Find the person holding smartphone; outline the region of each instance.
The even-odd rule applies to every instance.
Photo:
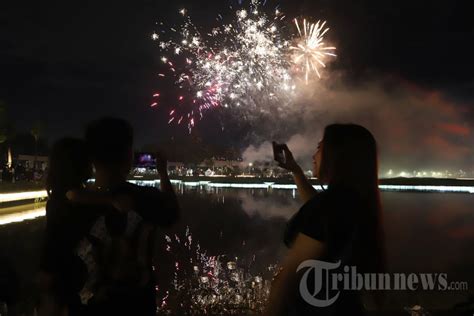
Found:
[[[167,173],[167,163],[163,155],[156,155],[155,163],[161,178],[161,189],[135,186],[126,182],[132,158],[132,128],[126,121],[112,118],[106,118],[90,124],[87,141],[73,138],[64,138],[55,142],[50,156],[46,187],[49,197],[46,208],[46,226],[38,282],[41,293],[40,298],[39,315],[105,315],[110,312],[115,315],[154,315],[156,309],[154,301],[154,279],[152,274],[151,257],[152,230],[157,227],[168,227],[177,221],[179,206]],[[96,181],[91,187],[86,184],[92,176],[93,162],[96,168]],[[92,285],[95,291],[88,293],[88,304],[84,304],[82,293]],[[108,288],[100,294],[96,293],[98,288]],[[100,299],[104,292],[107,299]]]
[[[156,315],[156,281],[152,263],[153,255],[154,230],[168,228],[177,222],[179,215],[179,204],[167,172],[167,159],[162,155],[156,154],[155,161],[160,180],[160,188],[137,186],[126,181],[133,164],[133,128],[126,120],[106,117],[93,122],[88,125],[85,138],[88,152],[95,170],[95,183],[87,189],[70,190],[66,193],[67,199],[74,205],[87,206],[88,212],[96,215],[74,250],[84,268],[81,286],[77,289],[78,303],[69,306],[69,314],[74,315]]]
[[[356,266],[358,272],[382,272],[385,268],[383,239],[381,218],[382,214],[378,185],[377,154],[376,141],[370,132],[362,126],[351,124],[334,124],[326,127],[323,136],[313,157],[313,174],[327,187],[319,194],[309,182],[287,146],[274,143],[275,158],[281,167],[293,173],[294,180],[303,203],[301,208],[288,222],[284,240],[289,249],[280,273],[275,277],[265,315],[363,315],[365,310],[359,292],[342,290],[334,303],[326,307],[316,307],[304,300],[300,292],[303,270],[296,272],[301,263],[307,260],[318,260],[332,263],[341,262],[340,267],[349,266]],[[319,294],[328,293],[328,283],[323,284],[311,284],[312,288],[320,288]]]

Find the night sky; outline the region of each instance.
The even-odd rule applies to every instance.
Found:
[[[171,22],[178,17],[177,10],[186,7],[197,24],[212,24],[215,16],[237,1],[226,0],[212,1],[105,0],[61,1],[2,1],[0,8],[0,66],[1,72],[0,99],[8,104],[13,122],[17,129],[28,129],[38,119],[44,121],[47,127],[46,135],[51,141],[62,135],[81,135],[85,122],[103,115],[111,115],[129,118],[135,126],[139,145],[170,137],[175,133],[188,133],[167,127],[165,112],[149,108],[151,97],[159,82],[156,78],[160,55],[158,48],[151,38],[156,22],[163,20]],[[430,91],[438,91],[457,104],[461,104],[471,123],[474,111],[465,109],[474,105],[473,62],[473,25],[467,1],[388,1],[372,0],[350,1],[328,0],[284,0],[277,3],[268,0],[266,5],[271,11],[277,4],[289,16],[305,15],[328,20],[331,26],[330,40],[338,46],[338,60],[331,64],[331,71],[344,71],[347,80],[356,83],[367,78],[392,77]],[[203,122],[196,130],[206,141],[225,142],[227,137],[236,136],[229,132],[221,138],[215,134],[220,132],[209,123]]]

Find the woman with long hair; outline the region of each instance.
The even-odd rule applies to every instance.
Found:
[[[71,138],[65,138],[56,142],[53,146],[49,159],[49,167],[46,182],[46,188],[50,199],[65,199],[67,191],[80,189],[84,187],[87,180],[92,176],[92,166],[87,153],[85,142],[79,139]]]
[[[81,275],[77,271],[84,271],[78,259],[74,254],[74,250],[79,240],[84,234],[94,216],[89,210],[85,210],[83,206],[71,203],[66,196],[68,191],[85,188],[87,180],[92,176],[92,165],[89,159],[84,141],[72,138],[64,138],[54,143],[49,159],[49,165],[46,183],[46,187],[49,199],[46,208],[46,226],[43,253],[41,262],[40,285],[42,291],[41,306],[40,310],[43,315],[65,315],[67,311],[67,306],[74,303],[77,298],[75,294],[81,285]]]
[[[312,278],[302,278],[302,273],[309,270],[303,268],[310,259],[314,265],[325,261],[328,266],[339,267],[338,273],[344,273],[343,266],[356,267],[358,273],[381,273],[385,268],[381,206],[378,182],[377,146],[373,135],[364,127],[353,124],[334,124],[326,127],[323,136],[313,157],[313,173],[325,187],[319,194],[309,182],[287,146],[284,145],[285,161],[280,162],[280,166],[292,172],[300,195],[304,204],[288,223],[284,240],[289,250],[280,273],[276,276],[273,284],[266,315],[364,315],[364,309],[359,292],[346,290],[334,291],[332,278],[315,280],[316,268]],[[314,300],[301,294],[306,288]],[[325,302],[320,305],[314,302]],[[306,281],[310,284],[301,284]]]

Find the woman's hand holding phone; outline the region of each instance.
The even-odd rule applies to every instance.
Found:
[[[286,144],[279,144],[273,141],[274,158],[278,163],[280,167],[285,169],[294,173],[300,172],[301,168],[297,163],[294,158],[292,152],[291,152]]]
[[[274,160],[278,162],[279,163],[285,163],[285,154],[284,149],[282,144],[279,144],[274,141],[272,143],[273,148]]]

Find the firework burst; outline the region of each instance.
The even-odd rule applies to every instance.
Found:
[[[326,67],[325,60],[329,56],[335,57],[334,51],[337,47],[331,47],[325,46],[324,40],[324,36],[329,30],[329,28],[325,28],[326,21],[323,22],[319,21],[315,24],[309,23],[304,18],[302,28],[296,18],[294,21],[300,37],[296,46],[291,46],[290,48],[294,53],[293,59],[294,63],[300,66],[304,69],[306,82],[307,84],[311,73],[315,72],[320,79],[321,77],[319,67]]]
[[[186,124],[190,131],[203,116],[204,112],[218,108],[227,108],[238,111],[241,117],[248,118],[257,113],[272,113],[290,104],[294,94],[298,75],[295,70],[306,64],[306,82],[311,71],[319,72],[315,64],[324,65],[324,56],[332,55],[333,48],[324,46],[323,37],[327,30],[323,30],[324,24],[307,25],[305,20],[303,32],[297,23],[299,37],[297,46],[290,46],[296,39],[283,36],[283,32],[285,16],[277,8],[271,16],[261,10],[259,2],[253,0],[249,8],[235,11],[233,19],[226,23],[223,17],[219,14],[219,25],[206,32],[200,31],[193,22],[185,8],[179,11],[184,20],[181,26],[167,28],[161,23],[162,31],[152,34],[152,39],[158,42],[162,55],[161,59],[166,70],[158,75],[160,79],[170,81],[180,90],[171,102],[167,100],[170,106],[168,123]],[[160,104],[159,99],[162,93],[155,93],[151,105],[154,107]]]

